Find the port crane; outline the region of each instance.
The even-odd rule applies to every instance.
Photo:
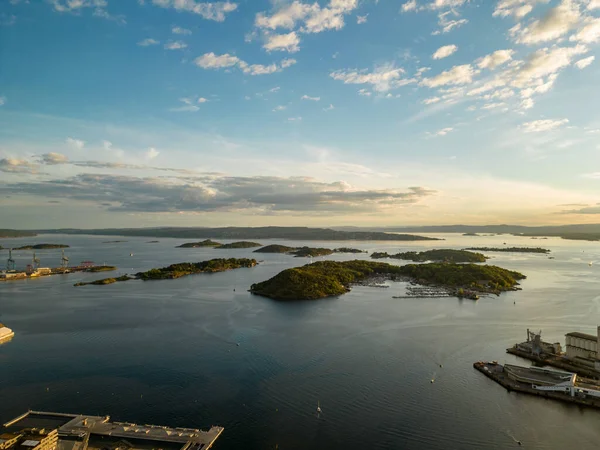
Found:
[[[68,268],[69,260],[70,259],[66,256],[65,255],[64,249],[62,250],[61,263],[61,268],[64,269]]]
[[[39,269],[40,265],[40,259],[36,257],[35,251],[33,252],[32,265],[33,269],[35,270]]]
[[[9,256],[7,262],[7,271],[14,271],[16,267],[16,265],[15,261],[12,257],[12,249],[9,249]]]

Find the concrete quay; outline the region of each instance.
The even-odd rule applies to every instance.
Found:
[[[600,409],[600,387],[591,380],[577,380],[577,375],[572,373],[555,371],[541,368],[501,365],[496,362],[484,362],[480,361],[473,364],[474,368],[509,391],[514,391],[560,401],[586,407]]]

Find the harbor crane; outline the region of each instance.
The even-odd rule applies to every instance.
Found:
[[[40,259],[36,257],[35,250],[33,253],[32,262],[32,266],[34,270],[35,270],[39,269],[40,265]]]
[[[9,256],[7,262],[7,271],[12,271],[16,270],[16,265],[15,261],[12,257],[12,249],[13,248],[9,249]]]
[[[61,268],[63,269],[67,269],[68,267],[69,262],[69,258],[66,256],[65,255],[64,249],[62,250],[61,263]]]

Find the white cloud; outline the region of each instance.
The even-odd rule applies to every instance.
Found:
[[[451,55],[457,51],[458,47],[455,45],[447,45],[439,48],[433,53],[432,58],[435,59],[442,59],[447,57]]]
[[[584,23],[584,26],[578,30],[576,34],[570,37],[570,41],[577,41],[583,43],[595,43],[600,41],[600,18],[587,18]]]
[[[358,92],[360,96],[371,96],[372,94],[371,92],[366,89],[360,89]]]
[[[500,50],[496,51],[477,60],[477,64],[479,68],[484,69],[488,69],[492,70],[501,65],[511,60],[515,50],[508,49],[506,50]]]
[[[301,119],[303,118],[299,116],[297,117],[291,117],[287,119],[290,122],[295,122],[303,120]]]
[[[416,0],[410,0],[406,2],[401,6],[401,11],[404,12],[414,11],[417,10],[417,4]]]
[[[154,159],[161,153],[154,148],[152,147],[148,149],[148,150],[145,154],[146,158],[149,159]]]
[[[274,51],[286,51],[292,53],[296,52],[300,50],[299,44],[300,40],[296,32],[291,32],[287,34],[283,34],[267,35],[267,41],[262,47],[269,52]]]
[[[473,81],[473,77],[478,72],[469,64],[464,65],[454,66],[449,70],[441,73],[431,78],[426,78],[422,80],[421,84],[425,86],[433,88],[448,85],[457,85],[470,83]]]
[[[531,12],[537,3],[548,3],[550,0],[500,0],[497,4],[493,15],[503,17],[512,16],[517,19],[521,19]]]
[[[6,97],[2,96],[0,96],[0,106],[3,106],[6,102]]]
[[[424,99],[422,102],[423,104],[428,105],[440,102],[442,98],[438,97],[432,97],[430,98]]]
[[[444,12],[438,14],[438,24],[440,29],[433,32],[432,31],[432,35],[436,35],[443,34],[447,33],[468,23],[468,19],[452,19],[448,17],[451,15],[457,18],[458,14],[453,8],[449,11]]]
[[[527,98],[523,100],[520,105],[520,109],[525,110],[527,110],[533,108],[534,104],[534,102],[531,98]]]
[[[451,127],[447,127],[442,129],[441,129],[436,132],[432,133],[433,136],[444,136],[453,131],[455,129]]]
[[[65,164],[69,162],[68,157],[60,153],[50,152],[40,156],[40,162],[47,165],[56,165]]]
[[[279,105],[272,110],[275,112],[282,111],[286,109],[287,109],[287,107],[283,105]]]
[[[77,14],[82,10],[86,8],[93,9],[93,16],[104,18],[108,20],[112,20],[121,24],[125,24],[126,22],[124,16],[120,15],[112,15],[105,10],[108,4],[107,0],[48,0],[50,4],[52,4],[55,11],[61,13],[70,13]]]
[[[320,101],[321,98],[319,97],[311,97],[307,95],[303,95],[301,98],[302,100],[319,101]]]
[[[173,34],[184,35],[191,35],[192,33],[192,31],[191,30],[180,27],[174,27],[172,28],[172,32]]]
[[[200,108],[196,105],[208,102],[207,98],[201,97],[196,98],[194,97],[185,97],[178,100],[184,104],[179,107],[171,108],[170,111],[175,112],[197,112]]]
[[[322,109],[324,110],[322,111],[330,111],[336,108],[333,106],[335,105],[331,104],[327,107]]]
[[[69,136],[66,140],[67,145],[71,147],[72,148],[79,150],[83,149],[85,145],[85,141],[78,139],[73,138]]]
[[[502,102],[497,102],[493,103],[489,103],[485,104],[480,108],[483,110],[487,110],[496,109],[505,106],[506,104]]]
[[[161,42],[159,41],[151,38],[147,38],[143,40],[138,42],[137,45],[142,46],[148,46],[157,45]]]
[[[358,7],[358,0],[330,0],[329,4],[325,7],[321,7],[318,3],[307,4],[298,0],[294,0],[293,2],[286,4],[270,16],[264,13],[257,14],[254,25],[258,28],[274,30],[280,28],[291,30],[298,26],[298,31],[304,33],[317,33],[328,30],[338,30],[344,27],[344,15],[348,14]]]
[[[269,88],[269,92],[274,93],[279,91],[280,89],[280,87],[275,87],[270,89]]]
[[[356,16],[357,18],[357,24],[361,24],[366,23],[368,18],[368,14],[367,14],[363,16],[358,15]]]
[[[205,19],[220,22],[224,21],[227,14],[237,10],[238,4],[227,1],[211,2],[197,2],[194,0],[152,0],[152,4],[164,8],[172,8],[179,12],[183,11],[197,14]],[[70,0],[73,1],[81,1],[79,0]]]
[[[589,0],[589,2],[588,4],[587,9],[591,10],[596,9],[600,9],[600,0]]]
[[[187,48],[187,44],[182,41],[168,41],[164,46],[165,49],[170,50],[178,50]]]
[[[584,58],[576,62],[575,61],[575,66],[580,69],[583,69],[589,66],[595,60],[595,56],[589,56],[591,57]]]
[[[513,73],[508,74],[513,77],[511,84],[516,87],[527,87],[532,81],[558,72],[565,67],[569,66],[576,56],[587,52],[587,47],[580,45],[573,47],[562,47],[544,48],[536,51],[528,58],[524,64],[516,68]]]
[[[296,64],[296,59],[283,59],[279,64],[273,63],[267,66],[258,64],[249,64],[235,56],[229,54],[217,55],[211,51],[211,53],[207,53],[195,59],[194,62],[198,67],[205,69],[217,69],[237,67],[242,70],[245,74],[258,75],[269,74],[282,71],[282,70]]]
[[[391,65],[385,65],[370,73],[365,70],[341,70],[330,73],[330,77],[336,80],[342,81],[346,84],[369,84],[373,86],[373,89],[379,92],[385,92],[400,86],[415,82],[415,80],[407,79],[402,79],[403,69],[394,67]]]
[[[579,8],[579,4],[574,0],[562,0],[559,5],[549,10],[542,19],[533,21],[528,26],[522,27],[520,23],[510,30],[510,34],[514,37],[517,43],[526,44],[536,44],[557,39],[566,34],[578,24],[581,18]]]
[[[541,132],[550,131],[560,127],[570,122],[568,119],[553,120],[551,119],[545,119],[543,120],[538,120],[524,123],[521,127],[524,131],[528,133],[537,132]]]

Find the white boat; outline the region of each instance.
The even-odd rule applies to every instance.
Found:
[[[11,339],[14,335],[15,333],[9,328],[0,323],[0,343],[4,342]]]
[[[322,413],[322,409],[320,408],[320,404],[318,401],[317,408],[317,414],[321,414]]]

